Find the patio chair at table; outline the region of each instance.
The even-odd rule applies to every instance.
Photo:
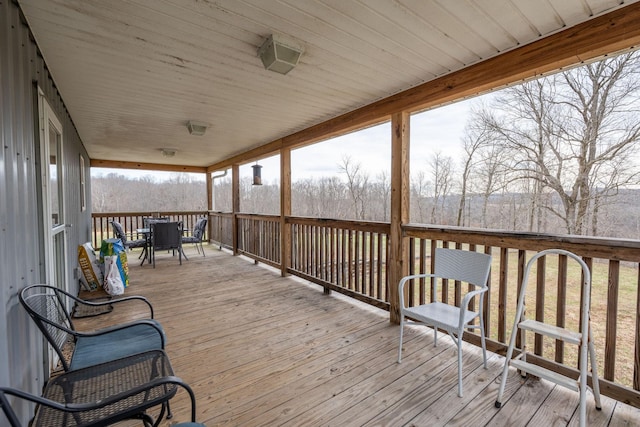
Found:
[[[182,247],[182,222],[156,222],[150,224],[151,234],[151,255],[153,262],[154,269],[155,267],[156,256],[155,255],[157,250],[172,250],[178,252],[180,265],[182,265],[182,258],[183,254]]]
[[[412,322],[432,327],[434,334],[434,346],[437,345],[438,328],[446,331],[457,346],[458,370],[458,395],[462,398],[462,341],[464,329],[480,329],[484,368],[487,369],[486,358],[486,349],[483,312],[484,295],[488,290],[487,283],[489,276],[492,259],[490,255],[476,252],[444,248],[437,248],[435,252],[434,265],[434,274],[419,274],[403,277],[399,283],[400,315],[400,342],[398,356],[398,364],[402,359],[402,353],[403,331],[406,317],[410,318]],[[428,279],[432,279],[432,292],[433,302],[408,308],[405,304],[405,285],[416,279]],[[464,282],[474,286],[474,290],[464,294],[459,307],[437,300],[438,294],[437,290],[439,281],[444,287],[447,280],[461,284]],[[475,300],[479,311],[475,311],[470,304]],[[473,322],[479,317],[478,323]]]
[[[153,308],[148,300],[141,296],[130,296],[102,302],[86,301],[56,287],[42,284],[37,284],[24,287],[19,294],[20,302],[60,358],[64,371],[70,371],[155,349],[164,349],[166,339],[164,331],[159,322],[153,319]],[[76,303],[94,307],[107,304],[115,305],[133,301],[140,301],[148,306],[150,313],[150,318],[119,324],[88,332],[79,331],[75,329],[70,313],[66,306],[66,301],[72,301]],[[74,344],[72,354],[66,358],[62,348],[69,340]]]
[[[145,217],[144,216],[143,221],[144,228],[150,228],[150,224],[156,222],[169,222],[170,218],[168,217]]]
[[[207,218],[202,218],[198,219],[195,225],[191,236],[182,236],[182,244],[184,245],[185,243],[189,244],[194,243],[198,253],[202,253],[203,257],[205,256],[203,245],[203,240],[205,231],[207,224]]]
[[[112,220],[111,223],[114,230],[115,236],[121,240],[124,247],[126,249],[143,248],[143,250],[139,256],[140,259],[145,255],[147,250],[147,243],[148,243],[146,238],[140,239],[128,239],[126,234],[122,226],[118,221]]]

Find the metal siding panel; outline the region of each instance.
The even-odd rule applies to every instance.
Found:
[[[0,314],[4,320],[4,328],[0,336],[0,359],[7,361],[0,366],[0,382],[36,393],[44,383],[41,373],[42,350],[41,338],[24,311],[18,306],[17,291],[23,285],[39,277],[39,257],[34,255],[34,248],[37,244],[37,234],[33,228],[33,219],[37,218],[33,185],[34,176],[33,165],[33,149],[31,101],[31,86],[29,74],[28,50],[30,46],[27,33],[13,4],[3,3],[2,37],[4,41],[1,53],[2,121],[3,157],[0,177],[2,190],[0,215],[2,222],[0,240],[2,253],[0,282],[2,310]],[[22,414],[33,409],[21,402],[18,408]],[[25,421],[29,418],[23,415]]]
[[[61,98],[30,35],[29,30],[22,20],[15,2],[0,2],[0,140],[2,144],[0,152],[0,250],[3,255],[0,261],[0,353],[0,384],[39,394],[45,380],[43,338],[18,302],[17,293],[23,286],[43,281],[43,261],[41,253],[41,221],[39,194],[39,175],[36,92],[34,81],[38,82],[63,126],[64,149],[63,160],[64,177],[66,185],[65,202],[66,223],[71,224],[67,240],[68,271],[71,279],[76,263],[77,245],[90,238],[90,193],[88,193],[88,210],[80,213],[78,184],[79,176],[79,153],[89,159]],[[16,409],[26,426],[34,407],[15,400]],[[6,425],[4,415],[0,414],[0,425]],[[76,279],[72,289],[77,291],[78,284]]]

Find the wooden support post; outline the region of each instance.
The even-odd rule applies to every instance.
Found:
[[[209,241],[211,241],[212,233],[212,222],[209,216],[209,212],[213,211],[213,202],[214,204],[213,195],[213,188],[212,173],[207,171],[206,176],[206,180],[207,202],[207,231],[206,235]]]
[[[239,165],[235,163],[232,167],[232,244],[232,248],[234,255],[238,255],[238,239],[239,235],[238,224],[238,220],[237,215],[240,210],[240,206]]]
[[[410,260],[407,259],[408,253],[408,245],[403,236],[402,225],[408,222],[409,218],[409,164],[410,118],[408,112],[401,112],[392,115],[391,186],[391,216],[390,239],[390,257],[388,265],[389,275],[390,321],[394,323],[399,323],[399,307],[398,284],[400,280],[408,271]]]
[[[280,184],[280,189],[281,195],[280,200],[281,204],[280,213],[280,248],[281,252],[280,256],[281,274],[283,277],[287,275],[287,270],[291,264],[291,249],[292,245],[291,238],[291,225],[286,223],[286,218],[291,216],[291,148],[283,148],[280,154],[280,171],[281,175]]]

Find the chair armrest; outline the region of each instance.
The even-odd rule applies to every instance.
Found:
[[[413,279],[438,277],[433,274],[428,274],[419,274],[404,276],[400,281],[398,287],[398,292],[400,301],[400,305],[401,309],[406,308],[404,301],[404,287],[407,282]]]
[[[115,299],[111,299],[106,301],[93,301],[85,300],[78,298],[76,300],[77,303],[86,305],[88,306],[97,307],[116,304],[121,302],[134,301],[138,300],[144,302],[148,307],[150,314],[150,319],[154,319],[154,311],[152,306],[148,299],[142,296],[135,295],[129,296]]]
[[[4,395],[10,395],[42,405],[47,406],[60,411],[67,411],[67,406],[58,402],[54,401],[16,389],[8,387],[0,387],[0,402],[3,408],[7,408],[10,413],[4,412],[8,415],[13,412],[7,401]],[[19,426],[20,424],[16,417],[16,425]],[[10,423],[12,420],[9,416]]]
[[[78,303],[83,304],[90,306],[101,306],[110,304],[114,304],[120,302],[134,300],[140,300],[144,302],[149,307],[151,318],[153,319],[154,314],[152,305],[144,296],[134,295],[120,298],[113,300],[103,301],[97,302],[84,300],[70,293],[60,289],[54,288],[50,286],[46,286],[47,288],[51,288],[56,290],[56,292],[59,292],[74,300],[74,301]]]
[[[143,392],[151,390],[156,387],[172,384],[181,387],[186,390],[189,395],[191,402],[191,413],[192,411],[191,421],[195,423],[196,411],[196,404],[195,395],[191,387],[180,378],[176,376],[168,376],[157,378],[147,383],[118,394],[109,397],[93,404],[72,404],[66,405],[76,411],[82,411],[101,408],[125,399]]]
[[[484,287],[484,288],[477,289],[469,292],[465,294],[461,302],[460,307],[464,307],[466,308],[469,304],[472,298],[488,291],[488,287]]]
[[[473,297],[484,293],[488,291],[488,287],[481,287],[481,288],[469,292],[465,294],[462,300],[460,305],[461,311],[459,328],[461,331],[464,325],[464,321],[462,313],[466,310]],[[483,308],[479,306],[480,310]]]
[[[142,296],[136,295],[132,295],[134,296],[130,296],[119,298],[114,300],[96,303],[99,305],[114,304],[122,302],[137,300],[144,302],[148,306],[150,313],[150,319],[154,319],[154,311],[152,305],[148,299]]]

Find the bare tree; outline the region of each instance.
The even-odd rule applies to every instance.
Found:
[[[446,223],[445,216],[445,210],[446,196],[448,195],[452,185],[452,158],[441,154],[439,151],[431,156],[429,163],[434,184],[433,187],[433,202],[430,219],[431,223]],[[440,217],[438,221],[437,216],[438,207],[440,210]]]
[[[493,110],[482,113],[486,123],[499,137],[502,149],[509,152],[515,162],[514,166],[522,178],[535,180],[539,183],[534,187],[540,197],[544,189],[551,189],[559,198],[561,206],[549,205],[543,207],[563,219],[567,232],[571,234],[585,234],[590,211],[596,199],[600,206],[621,187],[639,183],[637,167],[631,163],[640,140],[640,123],[637,119],[640,87],[637,54],[630,53],[506,89],[493,106]],[[602,178],[606,170],[607,176],[616,176],[615,182]],[[544,199],[536,196],[536,203]],[[591,215],[591,222],[598,220]]]
[[[478,120],[478,115],[472,115],[471,121],[467,124],[462,142],[465,155],[463,160],[461,182],[461,191],[457,217],[456,225],[460,226],[464,226],[464,215],[467,202],[467,193],[474,181],[470,181],[470,176],[473,170],[478,167],[478,152],[484,147],[490,146],[492,142],[490,137],[490,133],[482,120]],[[471,217],[469,211],[467,222],[470,226]]]
[[[410,189],[411,197],[410,201],[411,209],[411,215],[412,221],[423,223],[427,222],[427,205],[426,200],[430,184],[427,179],[424,170],[419,170],[418,172],[412,175]]]
[[[366,220],[366,211],[367,205],[365,196],[369,179],[368,174],[362,170],[361,164],[353,161],[349,155],[342,158],[342,163],[338,165],[340,171],[346,175],[347,179],[347,187],[352,200],[355,218],[361,220]]]

